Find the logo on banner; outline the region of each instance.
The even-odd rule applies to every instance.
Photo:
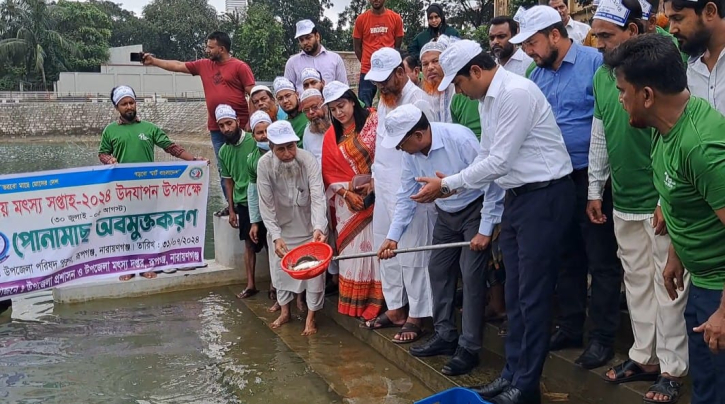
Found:
[[[201,168],[195,167],[196,168],[192,168],[189,173],[190,178],[195,180],[199,180],[202,178],[203,174],[203,172]]]
[[[0,232],[0,263],[1,263],[7,260],[9,256],[9,250],[10,244],[9,240],[5,235],[4,233]]]

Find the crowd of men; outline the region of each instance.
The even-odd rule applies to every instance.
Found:
[[[362,67],[357,92],[351,90],[342,57],[324,48],[313,20],[298,21],[296,35],[302,51],[291,57],[271,88],[256,84],[251,67],[230,55],[231,40],[219,31],[207,37],[207,59],[183,63],[144,55],[143,64],[200,76],[206,96],[208,123],[228,207],[216,214],[227,217],[244,242],[247,286],[238,296],[245,299],[259,293],[255,281],[256,253],[268,249],[272,282],[270,311],[281,313],[271,326],[277,328],[290,321],[292,303],[307,314],[303,335],[316,333],[315,313],[322,308],[325,294],[339,294],[338,312],[358,318],[363,329],[398,328],[394,343],[413,343],[425,335],[424,318],[433,317],[432,336],[409,350],[416,357],[450,355],[441,372],[453,376],[466,374],[478,365],[484,321],[506,320],[505,367],[497,380],[473,389],[496,404],[541,403],[540,379],[547,352],[570,348],[584,348],[576,363],[587,370],[606,366],[614,357],[614,340],[619,328],[620,295],[623,287],[635,340],[626,360],[601,373],[606,382],[652,381],[643,402],[672,404],[680,398],[685,377],[692,378],[692,404],[725,404],[725,296],[725,65],[725,0],[599,0],[590,26],[571,17],[566,2],[559,0],[495,18],[489,24],[490,54],[446,24],[443,7],[434,3],[425,10],[428,25],[402,53],[404,28],[400,15],[385,7],[385,0],[370,0],[371,7],[354,21],[353,45]],[[185,161],[195,159],[152,124],[138,119],[133,89],[120,85],[110,95],[120,117],[104,131],[98,157],[105,164],[152,161],[154,144]],[[377,251],[377,258],[342,260],[314,279],[295,280],[281,269],[280,260],[292,248],[311,242],[328,242],[338,256]],[[469,247],[396,254],[398,248],[468,242]],[[660,9],[669,17],[669,32],[656,24]],[[462,312],[462,329],[456,326],[457,305]]]

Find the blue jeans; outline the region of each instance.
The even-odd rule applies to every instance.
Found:
[[[368,107],[372,107],[374,98],[377,91],[377,87],[371,82],[364,79],[365,75],[364,73],[361,73],[358,88],[358,98]]]
[[[219,131],[211,131],[210,134],[213,147],[217,162],[217,166],[220,178],[221,187],[223,196],[226,202],[227,196],[225,183],[221,176],[221,164],[219,160],[219,152],[220,148],[224,145],[225,141],[225,136]]]
[[[711,352],[705,342],[703,333],[694,333],[693,328],[705,323],[718,308],[722,298],[723,291],[703,289],[691,284],[687,304],[684,315],[688,334],[688,344],[690,367],[689,373],[693,383],[691,404],[725,404],[725,357],[725,353],[721,352],[716,355]]]

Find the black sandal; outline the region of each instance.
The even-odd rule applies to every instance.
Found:
[[[387,328],[391,328],[401,326],[400,324],[396,324],[388,317],[386,313],[384,313],[371,320],[363,322],[359,327],[371,330],[375,330]]]
[[[417,341],[427,333],[415,324],[407,322],[402,326],[401,330],[400,330],[391,341],[397,344],[407,344],[412,343]],[[414,333],[415,337],[411,339],[405,340],[400,339],[404,333]],[[397,340],[395,337],[398,337]]]
[[[645,396],[643,398],[644,403],[663,404],[673,404],[677,402],[680,396],[680,391],[682,387],[682,383],[660,375],[655,383],[649,387],[647,393],[653,392],[654,393],[658,393],[670,397],[669,401],[660,401],[649,399]]]
[[[603,376],[604,380],[613,384],[619,384],[637,381],[656,381],[661,373],[658,372],[645,372],[640,365],[630,359],[629,359],[609,369],[614,371],[615,375],[615,380],[607,376],[608,370]]]

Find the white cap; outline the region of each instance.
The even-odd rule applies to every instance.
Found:
[[[319,97],[322,98],[322,93],[318,90],[314,88],[309,88],[311,89],[304,90],[301,95],[300,98],[300,102],[301,102],[309,98],[315,97]]]
[[[459,71],[475,57],[483,51],[481,47],[477,42],[469,40],[461,40],[453,43],[439,56],[439,63],[444,73],[444,76],[438,88],[439,91],[445,91],[450,85]]]
[[[342,95],[350,89],[348,85],[338,81],[333,81],[326,84],[323,90],[324,103],[327,104],[334,101],[338,100]]]
[[[561,17],[555,9],[549,6],[539,5],[531,7],[527,10],[520,7],[513,19],[519,23],[519,33],[508,41],[514,44],[519,44],[525,41],[538,32],[562,21]]]
[[[301,73],[301,79],[302,83],[303,83],[309,79],[314,79],[319,81],[323,80],[319,71],[313,68],[307,68],[303,69]]]
[[[642,9],[642,18],[644,19],[648,19],[651,17],[652,13],[651,14],[652,9],[652,5],[646,0],[639,0],[640,5]]]
[[[426,43],[421,49],[419,54],[419,58],[422,58],[423,54],[432,51],[442,52],[453,42],[450,37],[444,35],[440,35],[437,40]]]
[[[269,87],[262,85],[257,85],[252,88],[250,95],[251,96],[260,91],[265,91],[269,93],[269,94],[273,94],[273,93]]]
[[[125,85],[122,85],[117,87],[113,90],[112,99],[114,105],[118,105],[120,101],[124,98],[129,97],[135,99],[135,94],[134,90],[130,87]]]
[[[412,104],[406,104],[396,108],[387,114],[385,118],[385,124],[386,134],[381,143],[383,147],[390,149],[394,149],[402,140],[405,136],[420,120],[423,113],[419,108]]]
[[[250,127],[253,132],[257,124],[264,122],[271,124],[272,122],[271,118],[269,117],[268,113],[262,110],[258,110],[253,113],[250,118]]]
[[[393,48],[385,47],[374,52],[371,57],[371,70],[365,75],[365,80],[379,82],[385,81],[397,67],[401,65],[402,59],[399,52]]]
[[[215,110],[215,116],[217,122],[223,119],[228,118],[235,120],[237,119],[236,113],[232,107],[226,104],[219,104]]]
[[[290,122],[285,120],[278,120],[268,126],[267,131],[267,137],[268,141],[276,145],[280,145],[293,142],[299,142],[299,137],[295,133],[293,128]]]
[[[279,92],[287,90],[291,91],[296,92],[296,87],[291,81],[284,77],[276,77],[273,83],[274,92],[275,98]]]
[[[296,39],[302,36],[307,35],[311,33],[315,27],[315,25],[311,20],[307,19],[299,21],[296,24],[296,30],[295,39]]]
[[[622,2],[622,0],[601,0],[596,12],[592,18],[612,23],[619,26],[624,27],[631,12]]]

